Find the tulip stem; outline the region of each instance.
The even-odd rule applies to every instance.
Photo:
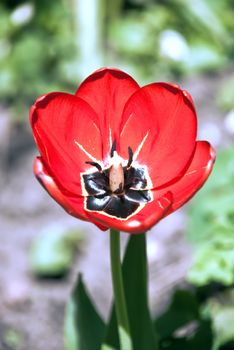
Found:
[[[111,264],[112,280],[114,297],[114,301],[117,319],[118,326],[118,330],[121,350],[131,350],[132,346],[129,325],[127,310],[124,290],[122,272],[121,265],[120,242],[120,235],[119,231],[110,228],[110,250]]]

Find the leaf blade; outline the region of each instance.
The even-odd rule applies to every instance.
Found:
[[[103,321],[97,312],[86,290],[86,288],[82,280],[81,275],[79,275],[78,280],[73,292],[67,312],[68,313],[66,319],[65,326],[72,327],[74,331],[70,331],[65,328],[65,336],[67,336],[65,339],[65,350],[100,350],[101,345],[105,332],[105,325]],[[73,334],[73,339],[68,339],[69,335],[72,336]]]

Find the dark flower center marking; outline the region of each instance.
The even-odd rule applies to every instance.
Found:
[[[106,169],[104,169],[96,162],[87,161],[86,163],[92,165],[98,169],[92,173],[83,173],[82,175],[85,191],[85,209],[92,211],[102,212],[103,214],[120,219],[126,219],[144,206],[148,202],[152,199],[150,190],[146,189],[148,184],[146,171],[144,167],[135,167],[132,165],[133,159],[133,152],[130,146],[128,149],[128,161],[126,166],[122,166],[122,163],[116,151],[116,140],[112,146],[110,154],[111,155],[112,163],[110,167]]]

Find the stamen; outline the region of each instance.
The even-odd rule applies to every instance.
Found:
[[[116,152],[116,140],[115,140],[112,145],[110,154],[112,158],[114,155],[115,150]]]
[[[100,173],[101,171],[102,173],[102,168],[99,163],[90,161],[87,161],[84,163],[89,164],[96,167]]]
[[[127,167],[128,169],[131,165],[133,160],[133,152],[131,148],[132,147],[128,147],[129,161],[128,159]]]

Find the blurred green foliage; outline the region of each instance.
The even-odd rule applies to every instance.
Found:
[[[69,89],[70,84],[63,72],[63,66],[64,60],[69,59],[74,53],[74,46],[72,42],[71,27],[68,12],[61,1],[52,2],[38,1],[23,2],[17,1],[7,1],[0,4],[0,93],[1,99],[10,105],[14,105],[16,117],[21,118],[18,114],[21,109],[34,101],[36,96],[50,91],[63,89],[65,87]]]
[[[216,294],[203,301],[197,290],[177,290],[172,297],[171,303],[163,314],[156,318],[155,325],[160,338],[160,350],[195,350],[199,349],[210,350],[232,350],[234,345],[234,290],[230,289]]]
[[[24,334],[17,330],[12,328],[7,328],[4,332],[3,337],[4,345],[9,349],[20,350],[24,344]]]
[[[166,77],[170,78],[176,75],[184,75],[202,72],[210,72],[224,67],[233,57],[233,36],[234,26],[229,13],[233,13],[233,2],[229,0],[220,1],[200,0],[195,2],[188,0],[149,1],[131,0],[125,1],[125,6],[121,16],[116,15],[111,24],[109,30],[109,43],[113,51],[118,54],[122,61],[134,71],[138,71],[141,75],[143,80],[152,80],[152,76],[161,79]]]
[[[118,0],[114,1],[96,0],[99,5],[98,11],[105,14],[100,20],[104,21],[103,28],[102,48],[103,54],[103,65],[116,66],[127,70],[143,83],[154,80],[166,79],[201,72],[210,72],[224,67],[234,58],[234,41],[233,0],[199,0],[195,2],[188,0]],[[74,91],[79,82],[79,76],[72,79],[73,75],[71,71],[74,64],[79,65],[79,32],[75,28],[79,27],[76,22],[80,20],[74,14],[74,1],[69,0],[47,1],[33,0],[29,1],[15,0],[2,0],[0,4],[0,94],[2,101],[15,108],[15,117],[21,119],[25,115],[23,110],[34,101],[36,96],[52,91],[59,90]],[[89,8],[86,13],[89,22]]]
[[[80,231],[74,230],[65,230],[59,229],[56,225],[43,229],[41,234],[33,243],[30,253],[30,260],[32,271],[35,276],[43,278],[60,278],[67,274],[71,267],[73,263],[75,255],[83,240],[83,236]]]
[[[211,282],[219,282],[225,285],[232,285],[234,282],[234,194],[233,190],[234,186],[234,147],[218,153],[216,163],[212,173],[206,185],[198,194],[194,200],[189,217],[189,237],[194,247],[194,262],[189,274],[189,280],[196,285],[205,285]]]
[[[233,288],[219,293],[208,300],[202,311],[203,315],[207,318],[209,317],[212,321],[212,328],[214,336],[214,342],[212,350],[230,350],[234,348],[234,292]]]
[[[158,333],[160,340],[160,350],[196,350],[198,349],[211,350],[213,345],[213,334],[211,326],[211,319],[202,313],[199,301],[196,295],[192,291],[186,290],[177,290],[173,296],[171,302],[166,311],[155,320],[155,327]]]
[[[233,190],[234,186],[234,148],[233,146],[228,149],[218,152],[215,166],[211,175],[206,185],[197,195],[193,202],[190,212],[188,226],[188,236],[193,247],[193,263],[188,274],[188,279],[197,289],[201,297],[199,301],[202,314],[205,319],[210,320],[212,325],[213,341],[212,350],[234,349],[234,293],[233,289],[234,277],[234,194]]]
[[[234,79],[233,77],[226,80],[224,84],[221,85],[219,93],[217,97],[218,97],[218,103],[221,109],[225,111],[229,111],[233,109],[234,109]]]

